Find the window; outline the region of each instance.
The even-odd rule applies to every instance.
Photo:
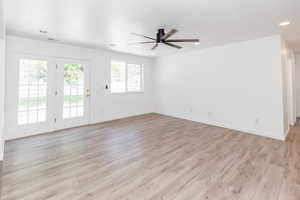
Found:
[[[142,65],[136,64],[127,64],[124,62],[111,61],[111,93],[115,93],[136,92],[140,92],[142,91],[143,81],[143,72]]]
[[[120,62],[118,62],[112,61],[111,66],[111,92],[114,93],[118,93],[125,92],[126,90],[126,63]]]
[[[41,122],[45,122],[46,120],[47,88],[47,61],[24,59],[19,60],[19,86],[18,109],[18,124],[20,125],[31,124]]]
[[[141,87],[142,71],[142,67],[140,65],[134,64],[128,64],[127,67],[127,91],[132,92],[134,92],[141,91]]]

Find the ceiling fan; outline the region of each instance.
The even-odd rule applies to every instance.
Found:
[[[165,45],[179,49],[183,48],[182,47],[178,45],[173,44],[173,43],[182,42],[180,43],[187,42],[199,43],[201,41],[198,39],[168,39],[177,32],[179,32],[175,29],[172,29],[168,32],[166,34],[164,29],[158,29],[158,31],[155,38],[150,37],[135,33],[131,33],[134,35],[146,38],[152,40],[150,41],[141,42],[129,43],[132,44],[143,44],[152,43],[156,44],[151,48],[153,50],[157,48],[159,43],[165,44]]]

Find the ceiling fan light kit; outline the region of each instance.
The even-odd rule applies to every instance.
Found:
[[[177,49],[181,49],[182,47],[172,43],[180,43],[191,42],[195,44],[200,44],[200,40],[198,39],[168,39],[176,33],[179,32],[175,29],[171,29],[169,32],[165,33],[165,30],[161,28],[160,30],[159,28],[155,38],[150,37],[135,33],[131,33],[134,35],[148,39],[152,40],[150,41],[141,42],[129,43],[132,44],[141,44],[154,43],[154,46],[150,49],[152,50],[156,49],[158,46],[158,44],[163,44]]]

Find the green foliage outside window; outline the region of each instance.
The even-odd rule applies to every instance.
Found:
[[[83,76],[84,66],[81,64],[65,64],[64,67],[64,79],[65,83],[72,85],[73,84],[78,83],[79,80],[83,78]]]

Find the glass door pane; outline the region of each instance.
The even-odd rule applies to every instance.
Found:
[[[39,60],[24,59],[20,59],[19,64],[19,81],[18,104],[18,125],[34,124],[36,123],[45,122],[46,120],[47,106],[46,108],[47,100],[47,78],[48,66],[47,61]]]
[[[5,127],[7,134],[5,139],[13,139],[56,130],[84,125],[88,124],[89,120],[89,81],[88,64],[77,60],[69,60],[23,54],[8,54],[7,65],[10,66],[7,70],[7,76],[10,77],[7,81],[9,87],[7,90],[6,98],[7,112],[5,113],[6,123]]]
[[[58,129],[62,129],[67,128],[79,126],[88,124],[89,118],[89,82],[88,67],[86,63],[69,60],[59,60],[58,63],[57,76],[58,80],[57,85],[57,92],[56,103],[57,101],[56,124]]]
[[[6,74],[9,79],[7,79],[6,102],[6,110],[5,117],[6,121],[5,128],[7,134],[5,139],[13,139],[53,131],[55,126],[54,117],[56,110],[55,97],[54,93],[56,88],[56,72],[55,65],[52,59],[48,57],[30,55],[26,54],[13,53],[7,55],[7,69]]]
[[[84,116],[84,97],[85,89],[84,84],[85,80],[84,71],[84,65],[82,64],[64,64],[64,88],[63,109],[63,119],[65,119]]]

